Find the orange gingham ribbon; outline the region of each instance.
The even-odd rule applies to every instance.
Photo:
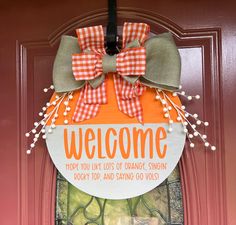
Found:
[[[137,81],[134,85],[125,80],[122,76],[141,76],[145,75],[146,59],[146,51],[144,47],[125,48],[127,44],[137,39],[142,46],[148,35],[149,31],[149,25],[142,23],[125,23],[123,29],[123,42],[122,46],[123,50],[118,54],[116,56],[116,72],[113,76],[117,102],[119,110],[130,117],[136,117],[140,123],[143,123],[143,115],[142,108],[139,97],[141,96],[145,89],[146,88]],[[104,34],[102,26],[94,26],[78,29],[76,31],[78,36],[78,40],[82,53],[72,55],[72,68],[74,76],[76,80],[84,80],[89,81],[103,75],[102,57],[106,54],[104,46]],[[73,120],[77,122],[95,117],[98,113],[100,104],[107,104],[106,83],[105,79],[98,87],[94,88],[87,82],[81,91],[73,117]]]

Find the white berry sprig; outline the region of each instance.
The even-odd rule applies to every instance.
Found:
[[[186,111],[186,108],[183,104],[181,107],[174,103],[171,99],[167,94],[167,91],[159,89],[156,89],[156,99],[161,101],[162,106],[165,113],[164,116],[165,118],[169,118],[169,121],[172,120],[169,113],[167,114],[166,106],[172,106],[172,107],[168,109],[175,109],[177,113],[178,116],[177,116],[176,120],[182,123],[183,128],[183,132],[185,132],[189,141],[191,149],[192,148],[196,145],[192,142],[194,137],[199,137],[206,147],[210,147],[211,150],[216,150],[216,147],[212,145],[207,141],[207,137],[205,134],[201,134],[198,130],[197,127],[202,126],[200,125],[209,126],[209,123],[205,121],[205,122],[201,120],[198,118],[198,114],[192,114]],[[187,95],[186,95],[184,91],[180,92],[174,92],[173,91],[172,96],[176,97],[177,95],[183,96],[190,101],[193,99],[200,99],[200,95],[193,96]],[[173,130],[171,126],[168,130],[170,132]]]
[[[33,140],[31,144],[30,143],[30,148],[25,153],[30,154],[35,146],[35,145],[41,135],[43,139],[46,139],[48,134],[52,133],[53,131],[56,127],[56,120],[58,119],[59,115],[59,111],[61,107],[64,107],[64,112],[70,112],[69,101],[73,99],[73,92],[68,92],[70,93],[65,93],[60,96],[58,95],[55,96],[55,100],[51,101],[53,102],[48,102],[42,107],[42,111],[38,113],[40,117],[42,117],[40,121],[34,122],[34,128],[25,134],[26,138],[27,137],[33,136]],[[44,92],[46,92],[50,89],[53,90],[54,88],[52,84],[49,88],[44,88]],[[64,123],[64,124],[68,124],[68,120],[66,119],[65,118]],[[45,129],[47,124],[49,127],[47,130]],[[49,125],[48,123],[51,119],[51,123]],[[47,110],[50,110],[48,114]]]
[[[161,103],[163,108],[164,117],[167,118],[168,118],[168,123],[169,127],[168,128],[168,132],[172,132],[173,130],[172,126],[173,122],[173,118],[172,120],[170,112],[172,109],[172,108],[168,103],[168,101],[166,101],[166,98],[161,96],[161,94],[160,96],[161,91],[160,89],[156,89],[156,94],[157,92],[156,98],[158,101],[159,99]]]
[[[71,109],[70,105],[69,107],[70,100],[74,99],[73,98],[73,92],[69,92],[65,101],[64,102],[65,108],[63,113],[64,119],[64,124],[68,124],[69,120],[68,122],[68,114]]]

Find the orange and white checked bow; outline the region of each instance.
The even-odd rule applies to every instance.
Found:
[[[87,81],[80,94],[73,117],[73,119],[77,122],[92,118],[96,116],[99,110],[100,104],[107,104],[106,83],[106,78],[99,86],[95,87],[88,81],[99,79],[107,72],[115,72],[113,76],[117,102],[119,110],[130,117],[136,117],[140,123],[143,123],[143,117],[142,108],[139,97],[141,96],[145,89],[145,87],[138,80],[133,84],[125,80],[125,76],[135,76],[137,77],[145,75],[146,61],[146,50],[142,46],[148,35],[149,31],[149,25],[142,23],[125,23],[123,29],[123,40],[122,49],[120,53],[114,56],[107,56],[104,46],[104,34],[102,26],[96,26],[77,29],[78,40],[82,53],[72,55],[72,66],[73,74],[76,80],[85,80]],[[115,71],[113,66],[110,71],[104,68],[104,58],[108,58],[107,65],[115,63]],[[138,40],[141,46],[125,48],[130,43],[135,40]]]

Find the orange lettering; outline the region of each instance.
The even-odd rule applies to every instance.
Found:
[[[85,151],[88,158],[91,159],[94,157],[95,151],[95,147],[93,144],[92,149],[91,153],[90,154],[89,147],[89,142],[94,140],[95,139],[95,135],[92,129],[90,128],[88,128],[85,133]]]
[[[138,145],[142,144],[141,145],[141,157],[144,158],[145,158],[145,154],[146,144],[147,135],[149,134],[149,146],[150,158],[153,158],[153,133],[151,128],[148,128],[145,132],[141,129],[133,128],[133,137],[134,153],[134,157],[137,158],[138,158]],[[139,139],[140,141],[140,142],[138,141]],[[140,140],[139,138],[140,136]]]
[[[102,155],[101,140],[101,128],[98,128],[98,133],[97,131],[98,137],[97,136],[98,142],[98,158],[106,158],[106,157]]]
[[[131,141],[130,140],[130,133],[128,128],[126,127],[122,128],[121,127],[119,134],[119,144],[122,157],[125,159],[129,158],[130,154]],[[127,144],[127,148],[125,152],[124,143],[124,131],[126,132],[127,139],[126,146]]]
[[[159,127],[156,132],[156,150],[159,157],[160,158],[165,158],[167,149],[167,145],[165,144],[164,143],[163,150],[164,151],[161,151],[160,146],[160,141],[166,139],[167,135],[165,129],[163,127]]]
[[[64,129],[64,147],[66,155],[67,158],[70,159],[72,158],[72,155],[75,159],[79,160],[81,158],[82,150],[82,132],[80,129],[79,134],[79,150],[78,154],[76,151],[75,138],[75,133],[73,130],[71,136],[71,142],[70,149],[69,151],[68,140],[68,133],[67,129]]]
[[[106,133],[105,139],[106,147],[106,151],[108,158],[114,159],[113,158],[115,157],[117,145],[117,140],[114,140],[113,149],[112,148],[112,152],[111,154],[110,145],[110,134],[112,131],[113,136],[116,136],[117,134],[115,130],[116,129],[110,128],[109,128]]]

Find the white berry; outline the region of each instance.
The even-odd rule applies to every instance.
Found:
[[[194,143],[190,143],[190,147],[193,148],[194,148]]]
[[[196,123],[198,124],[196,125],[200,125],[201,123],[201,121],[199,119]]]
[[[189,134],[188,136],[191,140],[193,138],[193,134]]]
[[[205,142],[205,144],[204,144],[207,148],[210,144],[207,142]]]
[[[33,143],[29,146],[32,148],[36,147],[35,146],[35,144]]]
[[[186,129],[185,127],[183,131],[185,132],[183,133],[185,133],[189,132],[188,131],[187,127]]]
[[[165,112],[167,112],[168,111],[166,107],[164,107],[163,110]]]
[[[33,133],[35,134],[36,133],[36,129],[33,129],[32,132]]]
[[[216,147],[215,146],[211,146],[211,150],[215,151],[216,149]]]
[[[166,112],[164,115],[165,118],[168,118],[169,116],[168,112],[167,114]]]
[[[31,150],[27,150],[26,152],[27,154],[31,154]]]
[[[165,105],[166,103],[166,101],[164,100],[162,100],[162,104]]]
[[[173,130],[173,128],[169,127],[168,130],[168,132],[172,132]]]

